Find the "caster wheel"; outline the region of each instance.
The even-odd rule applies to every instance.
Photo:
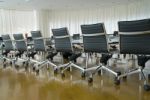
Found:
[[[39,70],[40,69],[36,70],[36,75],[39,75]]]
[[[32,70],[35,71],[36,69],[34,66]]]
[[[150,85],[146,84],[145,84],[143,88],[144,88],[145,91],[150,91]]]
[[[65,76],[65,74],[63,73],[61,73],[61,77],[64,78]]]
[[[58,69],[56,69],[58,68],[54,69],[54,73],[55,75],[58,74]]]
[[[82,72],[81,75],[82,78],[85,78],[86,77],[86,73],[84,72]]]
[[[99,70],[98,73],[99,76],[101,76],[101,70]]]
[[[93,78],[91,76],[88,80],[88,83],[93,83]]]
[[[120,80],[116,77],[115,76],[114,83],[116,85],[120,85]]]

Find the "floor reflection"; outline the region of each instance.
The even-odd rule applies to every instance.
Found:
[[[0,100],[130,100],[149,100],[150,96],[150,92],[147,92],[143,91],[143,87],[142,82],[139,81],[137,75],[128,78],[127,81],[122,81],[120,86],[115,86],[113,83],[113,78],[106,75],[102,76],[95,76],[94,78],[94,82],[93,84],[89,86],[86,79],[85,80],[81,79],[79,74],[78,73],[74,71],[71,75],[70,73],[66,73],[66,77],[63,81],[60,76],[61,75],[58,75],[54,77],[50,75],[44,78],[40,78],[40,76],[38,77],[30,73],[19,73],[14,71],[10,69],[5,69],[7,70],[1,70],[0,73]]]

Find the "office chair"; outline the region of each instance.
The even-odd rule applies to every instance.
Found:
[[[15,43],[15,48],[17,53],[15,55],[16,59],[15,64],[15,66],[18,70],[19,66],[17,63],[17,61],[22,63],[22,65],[25,69],[27,72],[28,68],[28,64],[29,66],[28,61],[28,55],[29,57],[28,52],[26,41],[23,36],[23,34],[13,34],[14,39]],[[26,58],[22,56],[25,55],[26,55]]]
[[[75,40],[79,40],[80,38],[80,34],[73,34],[72,39]]]
[[[15,51],[14,47],[13,42],[10,37],[9,34],[5,34],[7,35],[2,35],[3,42],[2,53],[3,64],[3,68],[6,68],[7,64],[7,62],[8,60],[11,66],[13,65],[11,64],[14,64],[15,59],[14,54],[16,53],[11,53],[11,51]]]
[[[105,70],[113,74],[117,77],[118,75],[118,73],[112,70],[107,67],[106,68],[107,62],[112,56],[112,55],[108,53],[107,40],[105,34],[106,36],[105,28],[103,23],[99,23],[97,24],[81,25],[81,28],[83,37],[83,41],[84,51],[86,54],[86,67],[82,75],[84,78],[86,74],[86,73],[91,72],[91,73],[90,78],[89,76],[88,81],[89,83],[93,82],[93,75],[97,73],[97,71],[100,76],[103,69],[104,70]],[[89,57],[90,53],[98,53],[102,54],[100,61],[98,66],[94,67],[87,68],[88,64],[87,65],[88,59],[88,55]],[[94,71],[92,72],[90,71]]]
[[[127,21],[122,21],[118,22],[119,29],[120,41],[120,53],[123,54],[133,54],[137,55],[138,58],[138,62],[139,68],[137,68],[130,70],[127,72],[123,74],[122,74],[118,77],[118,81],[120,81],[120,78],[125,77],[126,77],[133,74],[140,73],[140,76],[143,76],[144,80],[144,90],[150,90],[150,85],[146,84],[149,82],[147,82],[145,74],[143,72],[144,66],[145,68],[145,64],[150,58],[150,56],[148,56],[150,53],[150,19],[145,19],[143,20]]]
[[[55,43],[55,48],[57,52],[61,53],[62,57],[64,53],[64,57],[66,53],[67,55],[66,54],[67,58],[69,55],[69,62],[61,65],[57,66],[57,70],[62,69],[64,70],[61,70],[61,73],[62,77],[65,77],[64,71],[70,68],[71,70],[73,67],[78,69],[82,71],[83,70],[84,70],[83,68],[75,64],[73,63],[75,63],[77,58],[81,56],[81,53],[79,52],[74,51],[73,48],[71,41],[71,37],[70,36],[67,28],[65,26],[64,28],[52,29],[52,31]]]
[[[53,53],[50,51],[52,50],[48,51],[46,48],[45,41],[44,37],[43,39],[40,31],[31,31],[31,34],[33,39],[34,45],[33,43],[34,49],[33,53],[34,51],[36,55],[38,52],[44,52],[45,54],[48,53],[50,54],[47,55],[49,56],[43,58],[46,60],[42,61],[38,61],[34,59],[30,59],[30,61],[35,63],[33,67],[33,70],[35,70],[37,75],[38,73],[39,75],[39,71],[42,67],[43,68],[44,65],[48,65],[48,64],[52,66],[50,67],[58,67],[49,60],[54,58],[53,57],[58,53]],[[51,52],[51,53],[49,53],[49,52]]]

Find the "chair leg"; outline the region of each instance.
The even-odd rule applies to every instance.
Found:
[[[61,75],[63,79],[65,76],[64,71],[71,67],[71,63],[69,63],[65,66],[64,65],[64,69],[61,71]]]
[[[93,81],[93,76],[98,72],[100,74],[101,74],[102,68],[102,66],[98,66],[95,70],[95,71],[91,73],[88,79],[88,83],[90,83],[90,85]]]
[[[64,65],[64,70],[63,68],[62,73],[70,67],[71,63],[68,63],[65,67]]]
[[[142,69],[141,72],[141,73],[144,79],[144,86],[143,87],[145,91],[150,91],[150,84],[148,84],[148,82],[144,73]]]

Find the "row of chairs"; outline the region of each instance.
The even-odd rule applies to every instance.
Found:
[[[50,66],[54,68],[54,73],[58,73],[60,71],[62,76],[64,77],[65,76],[64,72],[65,70],[75,68],[80,70],[81,72],[81,76],[84,77],[88,77],[88,82],[93,82],[93,77],[97,72],[102,75],[103,70],[107,71],[115,76],[115,84],[118,85],[120,84],[120,80],[121,78],[125,78],[129,75],[136,74],[134,73],[139,73],[143,76],[144,80],[144,89],[146,90],[150,90],[150,86],[147,83],[146,77],[143,71],[145,64],[150,58],[149,56],[145,56],[150,53],[150,19],[143,19],[145,20],[127,21],[122,21],[118,22],[119,34],[120,41],[119,42],[119,54],[133,54],[137,55],[138,60],[138,64],[140,67],[129,71],[122,74],[111,69],[107,66],[108,59],[109,60],[112,56],[113,52],[109,52],[108,46],[105,28],[103,23],[85,25],[81,25],[81,28],[83,40],[83,51],[74,50],[71,38],[67,28],[52,29],[52,30],[54,41],[55,48],[50,50],[46,50],[44,42],[44,40],[41,35],[42,34],[38,31],[33,31],[31,32],[34,43],[33,44],[33,49],[29,50],[28,50],[26,41],[24,39],[21,34],[15,34],[13,35],[15,40],[16,47],[15,51],[19,51],[19,53],[15,53],[15,59],[14,59],[10,61],[14,61],[11,64],[17,61],[25,51],[28,59],[24,60],[23,59],[23,64],[29,65],[27,63],[31,62],[35,63],[33,67],[33,68],[39,75],[39,71],[45,64],[49,64]],[[91,67],[89,68],[87,67],[88,63],[88,58],[91,53],[98,53],[102,54],[99,65],[95,67]],[[69,53],[70,54],[66,56],[69,58],[69,62],[64,64],[58,65],[53,62],[53,57],[59,53],[64,57],[65,53]],[[44,61],[35,61],[34,59],[30,59],[39,51],[49,52],[48,55]],[[9,39],[5,37],[7,35],[3,35],[2,37],[5,45],[4,49],[6,53],[2,53],[7,55],[9,51],[12,50],[12,44],[10,41],[10,37]],[[80,57],[83,52],[86,54],[86,63],[85,67],[80,66],[76,64],[76,60],[79,56]],[[4,56],[5,62],[7,57],[5,57]]]

